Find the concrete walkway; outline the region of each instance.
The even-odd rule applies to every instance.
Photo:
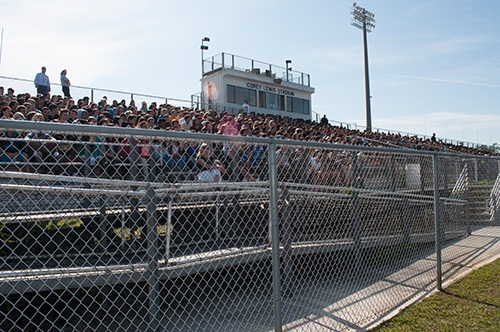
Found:
[[[284,305],[284,312],[296,306],[307,307],[310,311],[313,307],[314,314],[289,323],[284,326],[283,331],[365,331],[396,315],[402,309],[436,292],[436,254],[431,254],[396,272],[388,275],[383,279],[343,298],[333,304],[319,308],[319,304],[309,300],[304,301],[298,304],[296,298],[289,303]],[[442,266],[443,288],[463,277],[472,271],[495,260],[500,257],[500,224],[486,227],[476,227],[470,236],[461,239],[445,246],[442,251]],[[321,291],[324,298],[328,298],[328,293],[333,293],[349,285],[336,285],[335,290],[325,286]],[[348,289],[356,286],[351,284]],[[319,286],[314,284],[311,288]]]

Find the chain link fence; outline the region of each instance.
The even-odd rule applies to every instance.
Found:
[[[1,329],[8,331],[105,331],[182,331],[359,330],[378,322],[401,306],[412,302],[453,279],[482,259],[481,253],[498,254],[500,249],[493,245],[500,217],[499,158],[463,156],[247,137],[229,137],[181,132],[0,120],[1,135],[0,206],[0,257]],[[474,232],[490,232],[489,242],[458,245],[464,241],[475,241]]]

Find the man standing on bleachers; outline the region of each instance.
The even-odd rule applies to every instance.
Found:
[[[324,114],[320,121],[320,124],[323,126],[327,126],[329,125],[329,121],[327,117],[326,118],[326,114]]]
[[[41,67],[41,72],[36,75],[34,82],[35,86],[37,90],[37,94],[42,94],[40,95],[46,96],[50,91],[50,82],[49,77],[45,74],[46,72],[46,67]]]

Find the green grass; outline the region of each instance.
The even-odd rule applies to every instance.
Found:
[[[81,227],[85,224],[84,223],[81,219],[77,218],[72,218],[74,219],[64,219],[53,221],[48,222],[44,228],[47,230],[68,229],[73,228],[77,228]]]
[[[483,332],[492,331],[500,331],[500,258],[496,261],[477,270],[472,272],[464,278],[455,283],[443,291],[435,294],[404,310],[397,316],[370,331],[424,331],[428,332],[435,331],[479,331]]]

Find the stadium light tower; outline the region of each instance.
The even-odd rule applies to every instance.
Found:
[[[354,2],[350,13],[353,15],[352,23],[351,24],[355,27],[360,29],[363,31],[364,53],[365,84],[366,106],[366,121],[367,131],[371,132],[372,128],[371,119],[371,103],[370,101],[371,97],[370,93],[369,76],[368,61],[367,38],[367,33],[371,31],[375,27],[375,23],[374,14],[359,6]]]
[[[205,43],[203,42],[210,42],[210,38],[208,37],[204,37],[201,41],[201,47],[200,45],[201,53],[201,61],[202,77],[204,73],[204,55],[203,55],[205,50],[208,50],[208,46],[203,44]]]

